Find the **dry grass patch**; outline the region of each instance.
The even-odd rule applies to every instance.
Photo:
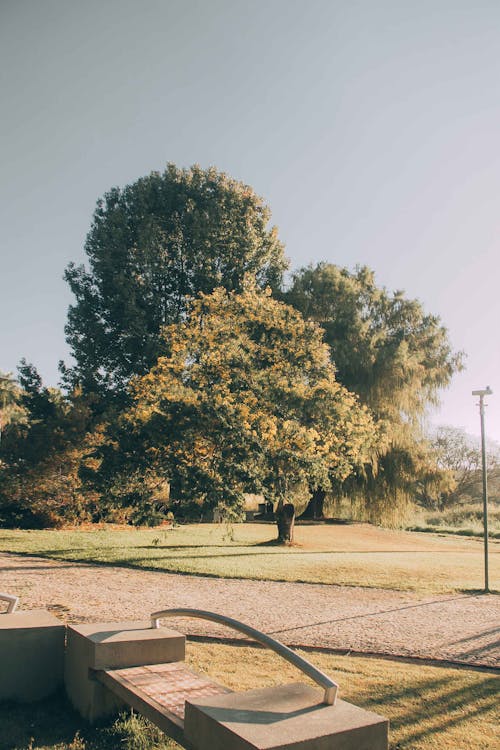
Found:
[[[298,526],[296,534],[296,546],[290,548],[265,545],[275,534],[275,526],[260,524],[243,524],[229,527],[213,524],[194,524],[171,529],[116,529],[100,528],[93,530],[0,531],[0,550],[38,555],[53,559],[126,565],[138,568],[224,577],[375,587],[426,593],[443,593],[480,590],[483,582],[483,552],[480,540],[375,528],[367,524],[337,525],[332,524]],[[491,588],[500,588],[500,541],[491,543],[490,568]]]

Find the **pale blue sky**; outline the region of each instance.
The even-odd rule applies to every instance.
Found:
[[[443,409],[432,419],[478,431],[479,419],[471,389],[492,386],[486,422],[490,436],[500,441],[500,255],[500,3],[496,0],[323,0],[296,2],[292,0],[183,0],[0,0],[0,139],[1,315],[0,369],[13,371],[23,355],[37,366],[49,385],[57,383],[57,360],[68,356],[63,331],[70,295],[61,276],[69,260],[83,261],[83,244],[96,199],[112,186],[125,184],[172,161],[181,166],[212,164],[249,184],[268,201],[293,267],[323,259],[342,265],[367,264],[375,270],[379,283],[420,299],[427,311],[440,315],[456,348],[468,352],[467,369],[443,396]]]

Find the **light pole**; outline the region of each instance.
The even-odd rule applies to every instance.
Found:
[[[493,393],[488,385],[486,388],[472,391],[472,396],[479,396],[479,400],[481,428],[482,471],[483,501],[483,518],[484,540],[484,572],[485,580],[484,589],[485,593],[489,593],[488,556],[488,505],[487,482],[486,451],[484,420],[484,397]]]

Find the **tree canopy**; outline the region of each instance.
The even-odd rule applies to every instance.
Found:
[[[239,293],[219,289],[192,302],[186,320],[169,326],[162,332],[169,344],[170,355],[162,356],[148,374],[132,382],[133,405],[121,426],[121,439],[110,444],[104,465],[110,467],[126,449],[135,468],[143,460],[151,470],[170,483],[172,500],[182,507],[194,500],[208,508],[219,505],[239,509],[245,492],[261,492],[274,503],[284,503],[298,482],[314,486],[328,484],[332,478],[342,480],[366,460],[377,436],[368,410],[358,404],[357,398],[336,381],[328,347],[322,341],[323,333],[316,324],[304,321],[299,313],[253,286]]]
[[[98,203],[85,244],[89,267],[70,265],[64,274],[77,301],[69,308],[66,336],[76,363],[71,367],[61,366],[66,383],[71,387],[80,384],[86,392],[122,395],[131,376],[145,374],[165,350],[166,339],[160,335],[161,327],[183,320],[189,298],[221,286],[231,291],[241,290],[244,275],[252,275],[258,287],[278,289],[286,263],[276,227],[269,228],[270,210],[250,187],[212,168],[204,170],[197,166],[181,170],[170,163],[162,174],[155,172],[122,189],[113,187]]]
[[[20,366],[16,394],[17,419],[11,422],[0,445],[0,525],[15,526],[53,526],[69,520],[88,520],[92,515],[92,506],[95,496],[91,491],[84,492],[79,476],[79,469],[89,448],[85,444],[91,424],[89,407],[78,394],[66,395],[58,389],[44,387],[40,376],[34,367],[23,360]]]
[[[26,412],[21,403],[22,393],[21,389],[15,378],[13,378],[12,373],[5,373],[0,370],[0,449],[3,436],[10,426],[14,427],[25,422],[27,417]]]
[[[373,272],[363,266],[353,272],[325,262],[295,272],[288,290],[283,292],[283,274],[287,263],[267,206],[249,187],[212,168],[179,169],[170,163],[163,173],[155,172],[125,187],[112,189],[98,202],[85,244],[88,266],[69,264],[65,276],[76,299],[69,309],[65,332],[75,362],[70,366],[60,365],[66,392],[44,388],[36,370],[25,362],[20,369],[21,390],[0,381],[0,426],[4,432],[0,468],[11,484],[3,500],[15,497],[28,508],[31,497],[66,497],[70,506],[85,505],[82,477],[87,474],[107,486],[109,503],[164,495],[168,483],[174,502],[185,510],[192,500],[196,506],[239,508],[244,491],[261,492],[280,506],[293,495],[295,486],[308,486],[319,514],[328,489],[362,499],[375,521],[418,488],[430,497],[439,497],[441,479],[451,473],[437,463],[419,430],[422,418],[461,365],[461,354],[454,353],[439,318],[425,313],[419,302],[376,285]],[[103,457],[101,471],[96,473],[97,455]],[[87,461],[85,451],[97,453]]]
[[[325,340],[331,347],[339,381],[348,388],[358,394],[363,403],[367,404],[377,417],[400,421],[404,419],[412,423],[424,415],[429,406],[437,404],[440,390],[448,385],[454,372],[462,368],[462,355],[452,351],[447,332],[436,315],[425,314],[420,301],[407,299],[400,290],[390,294],[385,288],[376,286],[374,272],[364,266],[353,272],[332,264],[321,263],[314,267],[303,268],[294,275],[292,284],[285,296],[286,301],[302,312],[306,318],[316,321],[325,330]]]
[[[482,457],[480,439],[466,433],[463,429],[447,425],[441,425],[436,430],[431,439],[431,445],[437,459],[438,466],[444,471],[448,471],[452,479],[446,492],[442,492],[437,498],[423,498],[429,504],[437,505],[442,508],[449,505],[468,500],[474,496],[476,486],[481,482]],[[490,475],[500,467],[500,447],[494,443],[486,443],[486,456],[487,470]]]
[[[362,403],[369,407],[386,439],[380,443],[377,460],[361,477],[366,502],[376,506],[379,499],[393,506],[399,494],[407,494],[418,477],[437,482],[438,478],[429,449],[420,432],[421,420],[429,406],[437,404],[440,389],[448,385],[454,372],[462,368],[462,355],[452,351],[447,332],[437,316],[426,314],[418,301],[405,298],[401,291],[391,293],[376,285],[373,272],[364,266],[353,272],[331,264],[322,263],[299,270],[293,277],[292,283],[284,298],[307,318],[316,322],[324,329],[326,343],[330,346],[338,380],[347,388],[358,395]]]

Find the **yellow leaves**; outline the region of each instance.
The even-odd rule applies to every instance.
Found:
[[[196,463],[200,462],[203,463],[209,462],[213,458],[214,452],[214,447],[210,441],[201,436],[199,436],[194,442],[192,447],[191,458]]]
[[[270,415],[262,415],[256,419],[256,431],[260,438],[265,441],[268,445],[272,445],[278,435],[278,429],[277,420]]]
[[[134,405],[129,417],[145,428],[160,414],[166,418],[171,430],[168,436],[153,432],[151,440],[163,441],[172,472],[180,472],[205,492],[212,492],[217,485],[237,494],[252,477],[271,488],[305,481],[327,481],[328,471],[340,479],[364,456],[372,427],[368,411],[360,407],[356,398],[337,383],[327,348],[322,341],[322,331],[314,324],[305,322],[296,311],[249,284],[240,295],[218,289],[193,301],[189,317],[181,324],[164,329],[167,356],[162,356],[149,374],[132,384]]]
[[[181,352],[185,349],[184,343],[180,341],[173,336],[170,340],[170,349],[172,357]],[[165,336],[168,337],[169,331],[165,331]]]

